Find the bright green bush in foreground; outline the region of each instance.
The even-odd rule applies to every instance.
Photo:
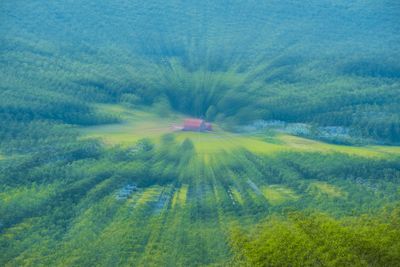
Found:
[[[231,242],[237,253],[234,263],[239,265],[246,264],[253,266],[396,266],[400,261],[400,207],[399,206],[389,211],[385,211],[375,215],[365,215],[358,217],[335,219],[325,214],[313,214],[307,215],[300,213],[292,213],[287,218],[272,216],[256,228],[245,233],[235,227],[232,233]]]

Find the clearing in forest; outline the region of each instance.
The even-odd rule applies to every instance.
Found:
[[[293,201],[298,199],[299,197],[293,190],[287,187],[275,185],[270,185],[272,186],[266,186],[262,187],[262,191],[264,196],[268,201],[270,204],[274,205],[278,205],[283,203],[287,201]]]
[[[115,117],[119,118],[120,123],[82,127],[80,132],[87,138],[100,138],[105,144],[112,145],[132,145],[142,138],[151,138],[156,140],[163,135],[174,131],[173,125],[180,123],[183,117],[179,115],[175,115],[167,117],[163,117],[153,112],[130,109],[120,105],[97,105],[96,107],[100,112],[114,115]]]
[[[343,153],[365,157],[385,157],[395,154],[400,155],[400,147],[392,146],[361,146],[363,147],[330,144],[318,141],[291,135],[280,133],[268,138],[262,135],[243,134],[231,133],[223,130],[217,125],[213,124],[213,131],[205,133],[182,131],[174,127],[182,123],[184,116],[180,114],[171,112],[168,117],[162,117],[154,111],[135,110],[119,105],[96,105],[96,108],[101,112],[114,115],[120,119],[120,123],[85,127],[81,127],[81,132],[85,138],[98,138],[108,145],[119,145],[128,146],[133,145],[139,140],[143,138],[149,138],[157,144],[162,136],[169,133],[173,133],[177,141],[183,142],[185,139],[189,139],[193,142],[197,154],[203,155],[203,158],[209,160],[208,155],[224,152],[234,153],[236,150],[245,149],[251,152],[259,154],[273,154],[277,152],[285,152],[289,151],[300,152],[339,153]]]
[[[321,195],[321,193],[329,196],[330,197],[336,198],[345,197],[347,193],[342,191],[340,188],[331,184],[324,182],[316,181],[318,182],[312,182],[309,187],[310,194],[311,193],[317,195]]]

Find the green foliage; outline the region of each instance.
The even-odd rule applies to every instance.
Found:
[[[310,123],[314,126],[343,126],[360,139],[371,138],[383,143],[400,143],[399,56],[398,14],[395,1],[229,1],[128,1],[122,0],[80,1],[2,0],[0,9],[0,266],[219,266],[232,265],[300,266],[311,265],[344,266],[348,265],[393,266],[399,262],[399,207],[378,212],[383,207],[400,201],[400,161],[395,148],[335,146],[287,135],[269,137],[236,135],[217,128],[213,134],[183,132],[171,134],[171,124],[184,115],[202,117],[231,129],[260,119]]]
[[[295,213],[289,214],[288,218],[271,217],[247,234],[237,228],[232,230],[231,242],[238,255],[237,255],[232,265],[268,266],[396,266],[400,259],[399,249],[400,245],[398,238],[400,232],[399,223],[399,206],[387,213],[382,212],[373,216],[369,215],[353,218],[335,219],[324,214],[307,214]]]
[[[38,150],[37,154],[25,154],[23,158],[8,157],[0,161],[0,202],[1,232],[0,245],[3,252],[0,258],[1,265],[17,265],[35,262],[48,265],[77,265],[100,264],[140,265],[150,261],[156,264],[187,265],[228,264],[232,257],[228,241],[231,224],[239,220],[242,226],[248,229],[271,214],[281,214],[291,210],[319,210],[339,216],[371,214],[386,204],[399,201],[400,167],[397,158],[360,158],[343,154],[285,153],[261,156],[243,150],[206,156],[197,153],[192,141],[188,138],[181,143],[171,135],[165,135],[157,145],[146,139],[129,148],[114,147],[107,149],[89,142],[72,138],[61,147],[57,157],[48,157],[48,150]],[[273,260],[304,258],[313,263],[321,254],[307,254],[310,250],[299,250],[310,238],[299,229],[292,232],[293,217],[274,220],[271,231],[287,231],[285,235],[272,239],[282,241],[282,245],[271,245]],[[316,215],[313,228],[329,226],[334,231],[343,227],[332,219],[319,219]],[[358,261],[333,252],[324,254],[328,262],[349,263]],[[125,198],[117,199],[120,190],[131,183],[139,187]],[[372,221],[381,217],[382,223],[396,222],[395,213],[387,217],[369,215]],[[397,255],[395,251],[391,255],[383,254],[381,262],[392,259]],[[388,239],[383,239],[381,244],[383,248],[391,249]],[[371,224],[371,229],[381,230],[381,225]],[[348,246],[338,242],[343,251],[347,253]],[[290,251],[281,250],[287,246],[292,247]],[[371,255],[376,255],[373,245]],[[71,151],[64,149],[71,146]]]

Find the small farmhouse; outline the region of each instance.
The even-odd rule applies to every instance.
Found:
[[[198,131],[202,132],[206,131],[210,131],[212,130],[212,126],[211,123],[208,123],[201,119],[186,119],[185,118],[184,123],[182,130],[185,131]]]

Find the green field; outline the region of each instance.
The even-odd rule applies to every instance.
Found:
[[[196,153],[200,155],[210,155],[222,152],[231,152],[236,150],[245,149],[254,153],[263,154],[272,154],[280,152],[309,152],[332,153],[343,153],[366,157],[383,157],[400,154],[400,147],[392,146],[365,146],[359,147],[355,146],[335,145],[291,135],[283,134],[278,134],[268,138],[258,135],[230,133],[221,129],[218,125],[214,125],[214,130],[208,133],[188,132],[184,132],[174,129],[174,126],[181,126],[183,123],[184,116],[179,114],[171,113],[166,117],[162,117],[151,110],[143,111],[131,109],[118,105],[99,105],[95,107],[101,112],[116,115],[122,122],[114,124],[86,127],[81,128],[80,130],[84,138],[100,138],[106,145],[119,145],[128,146],[133,145],[139,140],[145,138],[150,138],[155,142],[159,142],[160,137],[169,133],[173,134],[178,141],[182,142],[186,139],[190,139],[193,143],[196,149]]]
[[[312,191],[317,195],[321,194],[325,194],[330,197],[335,198],[342,198],[347,196],[347,192],[341,189],[336,186],[323,182],[315,182],[310,184],[310,191]]]
[[[270,204],[275,205],[277,205],[283,203],[287,201],[294,201],[298,199],[299,197],[290,188],[282,187],[284,186],[279,186],[271,185],[273,186],[268,186],[263,188],[262,190],[263,194]]]
[[[173,132],[173,125],[181,124],[182,116],[177,115],[165,117],[155,114],[155,112],[130,109],[119,105],[97,105],[96,108],[100,112],[107,114],[112,114],[121,120],[121,123],[88,127],[82,128],[81,130],[85,137],[101,138],[106,144],[113,145],[119,144],[122,145],[131,145],[143,138],[148,138],[157,139],[161,136],[168,133]]]

